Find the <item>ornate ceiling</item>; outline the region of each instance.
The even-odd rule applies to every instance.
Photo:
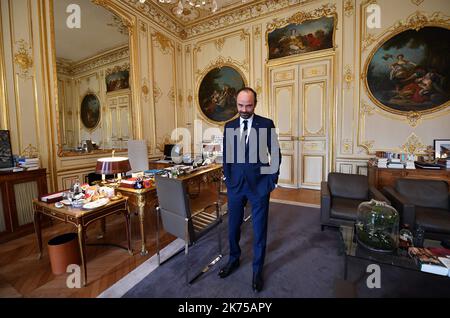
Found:
[[[196,23],[202,20],[210,18],[222,13],[227,12],[238,9],[243,6],[256,2],[256,0],[216,0],[218,6],[218,10],[214,13],[211,12],[211,1],[208,1],[208,3],[205,7],[195,8],[191,7],[188,5],[184,5],[184,9],[181,15],[176,14],[178,0],[173,0],[173,3],[161,3],[157,0],[151,0],[161,9],[167,14],[176,20],[181,24],[185,26]]]
[[[199,9],[186,11],[181,17],[174,12],[177,3],[169,4],[159,3],[159,0],[147,0],[144,4],[137,0],[118,0],[144,15],[166,29],[170,33],[183,39],[191,38],[203,34],[261,17],[272,14],[281,10],[317,1],[320,0],[247,0],[243,2],[240,0],[215,0],[219,3],[219,8],[214,14],[208,10]],[[106,1],[104,0],[90,0],[93,1]]]

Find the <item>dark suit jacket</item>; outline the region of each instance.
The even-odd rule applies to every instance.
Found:
[[[268,194],[274,189],[278,181],[279,171],[279,167],[281,163],[281,153],[273,121],[267,118],[254,114],[252,125],[249,135],[248,143],[244,145],[240,137],[240,121],[239,117],[227,123],[224,128],[223,165],[224,176],[228,191],[232,193],[237,193],[241,190],[244,180],[246,180],[252,192],[256,193],[261,196]],[[269,153],[271,159],[269,164]],[[246,147],[246,152],[243,148]]]

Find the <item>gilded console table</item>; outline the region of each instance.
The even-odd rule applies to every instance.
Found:
[[[133,210],[137,208],[137,210],[139,217],[140,225],[141,245],[141,249],[140,253],[143,257],[148,254],[146,247],[146,243],[144,227],[145,211],[147,206],[152,212],[157,204],[156,187],[152,186],[154,187],[149,188],[139,189],[135,189],[122,187],[118,187],[117,190],[118,191],[125,194],[129,199],[129,204],[131,209]]]
[[[98,220],[104,220],[104,217],[118,213],[122,213],[125,217],[126,221],[126,233],[128,244],[127,248],[130,255],[132,255],[130,228],[130,217],[128,207],[128,197],[123,197],[120,199],[115,201],[111,201],[106,205],[90,210],[68,207],[58,208],[57,209],[53,203],[50,204],[39,201],[37,199],[33,199],[34,218],[34,225],[38,242],[39,254],[39,260],[42,256],[42,244],[41,221],[41,215],[45,215],[51,218],[72,224],[77,228],[82,265],[83,277],[83,286],[86,286],[87,282],[86,251],[85,235],[88,225]]]

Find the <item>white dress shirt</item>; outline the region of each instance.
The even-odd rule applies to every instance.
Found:
[[[240,117],[240,135],[242,139],[242,137],[244,126],[244,120],[247,120],[247,125],[248,131],[247,129],[247,134],[249,134],[251,130],[253,118],[254,118],[254,115],[251,116],[251,117],[247,119],[242,119],[244,118]],[[248,137],[246,140],[246,143],[248,143]]]

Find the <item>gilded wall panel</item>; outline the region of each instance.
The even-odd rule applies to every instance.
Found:
[[[324,156],[320,155],[303,155],[302,162],[303,162],[302,173],[302,182],[303,186],[308,187],[315,187],[313,188],[319,187],[324,175],[324,165],[325,163]]]
[[[156,145],[164,141],[165,136],[170,135],[173,129],[177,127],[177,95],[176,54],[176,47],[174,42],[163,34],[155,31],[152,35],[152,69],[153,87],[160,90],[159,98],[154,102],[155,116],[155,123]]]
[[[304,83],[302,92],[303,94],[303,110],[304,110],[302,118],[303,118],[303,136],[325,136],[326,129],[325,128],[325,111],[327,107],[326,82],[324,81],[320,81],[318,82],[314,82]]]
[[[291,136],[293,129],[293,122],[292,109],[295,104],[295,84],[289,84],[282,86],[274,86],[274,117],[275,125],[279,130],[279,136]]]

